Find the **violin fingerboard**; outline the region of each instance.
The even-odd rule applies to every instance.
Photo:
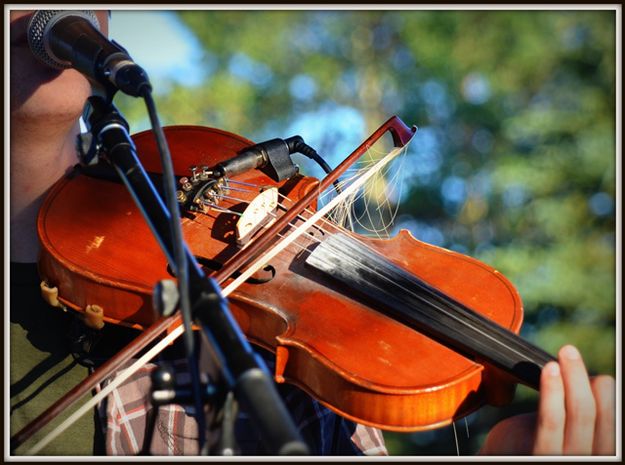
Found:
[[[376,310],[428,336],[470,358],[492,364],[512,375],[520,382],[538,390],[541,369],[548,361],[555,360],[550,354],[524,340],[514,333],[492,321],[425,282],[387,259],[366,245],[343,233],[338,233],[324,239],[306,259],[306,264],[341,282],[373,304]]]

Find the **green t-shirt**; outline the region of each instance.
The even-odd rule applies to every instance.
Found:
[[[19,264],[11,263],[10,283],[10,428],[12,436],[75,386],[88,375],[88,369],[76,363],[71,355],[68,335],[73,317],[59,309],[48,306],[41,297],[35,264]],[[84,415],[60,436],[45,447],[37,455],[94,455],[95,415],[91,412]],[[87,393],[77,405],[60,415],[12,453],[16,455],[26,455],[37,439],[41,438],[91,397]]]

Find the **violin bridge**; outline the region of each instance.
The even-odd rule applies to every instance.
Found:
[[[275,218],[278,205],[278,188],[272,187],[263,191],[251,201],[242,214],[236,224],[236,241],[239,246],[243,246],[247,244],[251,238],[258,230],[272,222]]]

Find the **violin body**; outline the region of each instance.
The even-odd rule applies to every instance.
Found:
[[[471,412],[486,403],[499,405],[511,400],[515,384],[499,369],[470,359],[382,313],[338,283],[309,267],[301,257],[302,248],[293,247],[290,253],[281,253],[269,262],[272,271],[256,281],[244,283],[228,296],[232,313],[250,341],[276,353],[275,380],[295,384],[338,413],[357,422],[395,431],[414,431],[440,427]],[[79,175],[61,180],[47,197],[37,222],[42,248],[39,264],[42,279],[59,290],[59,300],[69,308],[82,312],[91,304],[102,307],[105,321],[144,329],[158,318],[152,308],[152,289],[159,280],[172,279],[163,253],[123,184]],[[511,283],[494,269],[470,257],[418,241],[404,230],[390,240],[358,237],[380,255],[505,328],[518,334],[523,316],[521,299]],[[190,165],[215,165],[253,143],[241,137],[219,130],[187,126],[165,128],[177,176],[188,176]],[[183,233],[188,246],[200,263],[214,264],[226,262],[239,249],[232,230],[237,216],[225,211],[212,210],[206,214],[185,214],[182,219]],[[134,135],[138,154],[147,172],[160,172],[160,161],[150,132]],[[276,185],[284,195],[296,200],[319,185],[317,179],[299,176]],[[251,171],[236,180],[268,186],[277,184],[258,171]],[[229,209],[236,210],[244,200],[251,201],[255,193],[236,193],[243,200],[226,203]],[[312,232],[322,240],[324,235],[334,233],[333,226],[324,226],[324,232]]]

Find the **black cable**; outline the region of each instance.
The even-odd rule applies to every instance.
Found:
[[[183,239],[179,208],[176,196],[176,183],[170,151],[162,128],[160,123],[150,88],[146,86],[142,90],[142,96],[145,102],[161,159],[163,170],[163,186],[166,204],[169,211],[171,221],[170,226],[172,237],[174,262],[171,267],[175,269],[178,282],[180,307],[184,329],[183,340],[190,373],[199,434],[199,450],[203,453],[206,441],[206,422],[203,414],[204,410],[201,398],[201,387],[199,369],[195,356],[195,342],[193,337],[188,266]]]
[[[146,412],[146,423],[145,427],[144,438],[141,450],[138,455],[143,456],[151,456],[150,449],[153,438],[157,420],[159,407],[157,406],[153,406]]]
[[[305,143],[300,135],[290,137],[285,140],[289,148],[289,152],[293,153],[297,152],[302,154],[319,164],[326,174],[328,174],[333,170],[324,159],[317,153],[315,149]],[[333,184],[338,194],[342,193],[338,180],[335,180]]]

